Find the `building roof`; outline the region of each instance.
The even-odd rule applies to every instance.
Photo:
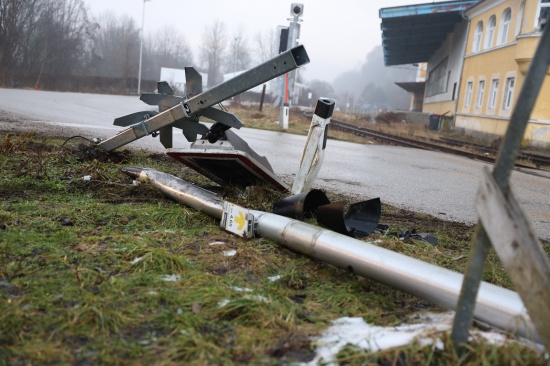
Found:
[[[461,0],[459,1],[450,1],[384,8],[380,8],[379,15],[381,19],[382,43],[384,54],[384,60],[386,66],[426,62],[442,44],[446,37],[461,20],[463,11],[476,4],[480,0]]]
[[[421,82],[395,82],[395,84],[403,89],[408,92],[413,93],[424,93],[425,87],[425,82],[423,81]]]

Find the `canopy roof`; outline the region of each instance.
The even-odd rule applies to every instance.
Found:
[[[452,32],[455,25],[461,21],[463,11],[476,4],[480,0],[463,0],[461,1],[450,1],[385,8],[380,9],[379,14],[381,19],[382,43],[384,54],[385,66],[426,62],[442,44],[448,33]]]

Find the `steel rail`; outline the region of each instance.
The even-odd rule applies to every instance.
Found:
[[[435,143],[419,140],[415,140],[399,136],[354,125],[344,122],[332,119],[331,124],[331,129],[351,133],[360,136],[368,136],[399,145],[401,146],[417,148],[433,151],[438,151],[452,154],[486,162],[494,164],[495,160],[494,157],[461,150]],[[516,162],[516,168],[535,169],[535,167],[529,165]],[[542,163],[537,166],[534,160],[530,158],[537,167],[541,165],[550,165],[550,159]],[[544,161],[540,156],[538,161]]]
[[[446,144],[454,146],[465,146],[477,149],[478,150],[496,155],[498,154],[498,148],[493,147],[471,142],[459,140],[454,139],[445,137],[440,137],[440,141],[444,142]],[[545,166],[550,167],[550,156],[539,154],[522,150],[519,154],[519,158],[531,162],[538,168],[541,166]]]

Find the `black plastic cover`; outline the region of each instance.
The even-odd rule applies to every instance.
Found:
[[[317,219],[318,223],[336,232],[358,238],[368,236],[374,232],[379,222],[381,214],[381,203],[379,198],[368,200],[349,205],[349,207],[346,212],[346,202],[339,202],[326,205],[319,207],[317,211]]]
[[[320,190],[314,189],[310,191],[298,194],[287,197],[278,201],[274,204],[273,213],[283,216],[299,220],[303,220],[305,218],[309,218],[317,214],[318,207],[324,205],[329,204],[330,202],[326,195]]]

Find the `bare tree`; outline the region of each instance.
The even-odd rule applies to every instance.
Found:
[[[133,19],[127,16],[118,17],[111,13],[105,13],[100,16],[98,21],[99,29],[95,38],[94,47],[94,65],[90,72],[97,76],[125,78],[132,78],[137,77],[138,69],[140,36],[139,31]]]
[[[414,81],[416,69],[408,69],[393,67],[385,67],[383,57],[383,51],[381,46],[377,46],[369,52],[364,63],[359,70],[350,70],[339,75],[332,84],[342,100],[344,95],[354,95],[356,101],[361,101],[367,103],[383,103],[395,108],[407,108],[410,102],[410,96],[407,92],[395,85],[396,81]],[[380,99],[373,100],[375,94],[380,95]],[[372,86],[368,85],[372,82]]]
[[[245,70],[249,68],[251,64],[251,57],[247,39],[242,29],[239,29],[232,37],[230,46],[225,59],[225,68],[226,72],[233,72]]]
[[[28,55],[28,64],[34,71],[38,67],[37,83],[37,86],[44,71],[52,75],[70,75],[81,71],[84,63],[83,59],[89,22],[86,8],[82,0],[50,0],[38,19],[35,37],[31,43],[33,52]]]
[[[0,0],[0,85],[5,84],[12,84],[11,80],[14,72],[18,68],[24,53],[24,48],[26,36],[31,31],[34,26],[33,20],[40,7],[43,2],[42,0]]]
[[[313,100],[316,100],[322,97],[330,97],[328,98],[334,97],[335,93],[334,94],[334,89],[332,87],[328,82],[316,79],[311,81],[307,84],[313,95]]]
[[[255,50],[256,56],[258,63],[262,63],[273,57],[275,54],[275,31],[271,30],[272,31],[268,30],[264,32],[257,32],[254,39],[255,43]]]
[[[158,80],[160,76],[160,71],[161,67],[178,68],[182,69],[186,66],[193,66],[193,56],[192,51],[185,39],[183,35],[172,26],[166,26],[154,34],[147,37],[144,48],[143,77],[150,80]]]
[[[200,58],[208,73],[208,81],[207,85],[210,87],[218,84],[224,80],[221,71],[221,66],[224,55],[226,51],[225,24],[219,21],[217,21],[209,27],[207,26],[204,31],[200,51],[201,51]]]

